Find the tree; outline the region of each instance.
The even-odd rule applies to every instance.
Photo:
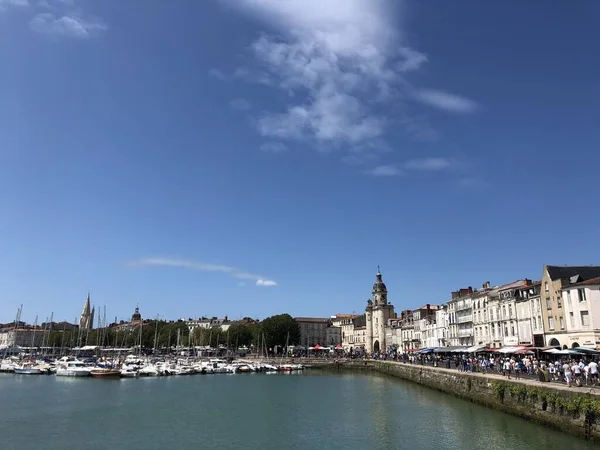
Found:
[[[238,346],[236,347],[250,346],[254,338],[254,334],[252,328],[246,324],[240,323],[235,323],[230,326],[228,330],[229,340],[230,345],[233,347]]]
[[[208,328],[198,327],[193,331],[192,339],[193,345],[198,346],[205,346],[216,347],[220,344],[227,344],[227,334],[223,332],[220,327],[214,327]]]
[[[276,346],[285,346],[287,341],[287,345],[297,345],[300,341],[300,325],[288,314],[281,314],[273,316],[267,318],[261,322],[259,330],[259,336],[262,342],[263,338],[268,348],[272,348]]]

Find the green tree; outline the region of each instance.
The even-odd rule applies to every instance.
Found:
[[[240,323],[235,323],[229,327],[227,332],[229,336],[229,342],[231,347],[235,347],[250,346],[254,338],[254,332],[252,328],[246,324]]]
[[[259,333],[261,341],[264,339],[264,341],[269,349],[271,349],[275,346],[285,346],[287,341],[287,345],[297,345],[300,341],[300,325],[288,314],[281,314],[279,315],[271,316],[262,321],[259,328]]]
[[[227,333],[224,333],[220,327],[215,327],[207,328],[199,327],[194,330],[192,341],[194,346],[205,346],[216,347],[219,345],[227,345]]]

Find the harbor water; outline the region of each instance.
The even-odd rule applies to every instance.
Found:
[[[334,375],[309,372],[302,374],[283,374],[217,375],[105,380],[78,378],[0,374],[0,450],[39,448],[48,450],[105,449],[142,450],[192,448],[231,449],[457,449],[465,450],[476,449],[515,450],[537,448],[567,448],[571,450],[592,450],[593,444],[493,410],[415,385],[387,377],[357,374]]]

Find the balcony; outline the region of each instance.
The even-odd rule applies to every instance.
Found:
[[[457,318],[457,323],[468,323],[473,321],[472,316],[463,316]]]
[[[469,337],[473,336],[473,334],[472,330],[466,330],[462,329],[464,330],[458,330],[458,337],[462,337],[461,338],[465,337]]]

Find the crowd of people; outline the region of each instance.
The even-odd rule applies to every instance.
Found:
[[[574,384],[578,386],[600,386],[598,358],[584,356],[566,359],[558,358],[552,362],[532,355],[521,355],[504,356],[479,354],[481,355],[449,355],[431,354],[427,355],[409,354],[400,354],[393,359],[405,362],[430,365],[455,369],[462,372],[497,373],[509,379],[518,379],[522,377],[537,378],[541,381],[552,382],[564,382],[570,387]]]

